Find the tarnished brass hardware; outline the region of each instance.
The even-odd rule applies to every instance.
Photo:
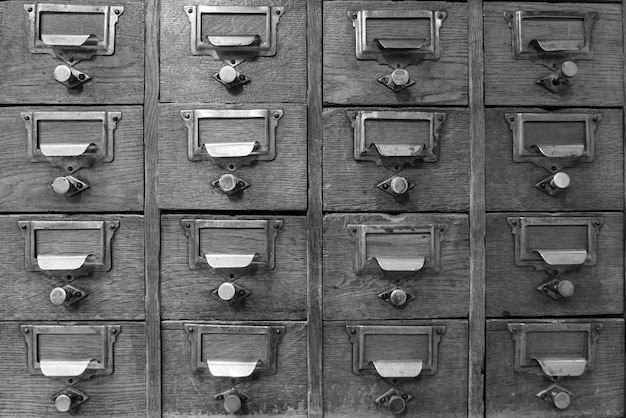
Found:
[[[76,388],[72,387],[68,387],[63,390],[53,395],[51,400],[53,401],[58,412],[69,412],[78,408],[82,403],[86,402],[90,398],[88,394]]]
[[[221,300],[233,304],[239,302],[250,295],[251,293],[237,284],[230,282],[225,282],[212,292],[215,295]]]
[[[413,295],[400,288],[395,288],[378,294],[378,297],[392,306],[396,308],[402,308],[406,306],[409,302],[415,299]]]
[[[595,356],[597,340],[603,327],[602,323],[558,323],[509,323],[508,328],[515,342],[515,357],[514,368],[516,372],[526,372],[546,377],[552,380],[557,380],[562,377],[577,377],[594,369],[596,360]],[[570,344],[576,344],[573,348],[558,342],[559,335]],[[576,347],[583,347],[576,350],[576,354],[571,354]]]
[[[69,89],[75,88],[86,82],[91,80],[91,77],[85,73],[78,70],[72,67],[65,65],[60,65],[55,68],[54,73],[54,79],[58,82],[64,85]]]
[[[240,391],[234,388],[216,395],[215,399],[219,401],[223,401],[224,408],[228,414],[236,414],[242,410],[249,401],[250,399],[247,395]]]
[[[408,72],[404,69],[395,69],[393,72],[378,78],[379,82],[392,90],[396,92],[416,84],[415,80],[411,79]]]
[[[553,385],[548,388],[537,393],[535,396],[546,401],[551,404],[557,409],[562,410],[566,409],[570,406],[572,393],[568,390],[560,386],[556,385]]]
[[[563,271],[576,269],[582,266],[594,266],[597,259],[597,237],[604,220],[600,217],[561,216],[557,217],[543,216],[541,217],[507,217],[507,221],[511,227],[515,242],[515,265],[525,267],[533,267],[538,270],[544,270],[552,276],[559,276]],[[565,231],[580,236],[577,244],[563,243],[560,235]]]
[[[18,221],[18,225],[25,236],[25,266],[27,271],[40,271],[51,277],[58,277],[70,281],[93,272],[103,272],[110,271],[112,264],[112,258],[111,241],[115,232],[119,227],[119,221],[73,221],[69,220],[59,221],[50,220],[46,221]],[[97,230],[100,234],[101,249],[98,255],[88,253],[80,254],[37,254],[37,232],[43,230],[74,230],[78,231]]]
[[[558,172],[542,180],[534,186],[542,191],[552,196],[562,192],[569,187],[570,183],[570,177],[566,173],[562,172]]]
[[[440,268],[440,244],[443,238],[445,226],[441,225],[416,226],[412,225],[397,225],[391,224],[361,225],[348,225],[347,228],[351,231],[355,244],[355,271],[359,274],[365,273],[369,266],[374,266],[384,274],[392,273],[416,273],[424,269],[434,272],[438,272]],[[410,256],[377,255],[367,250],[368,234],[371,239],[372,234],[397,234],[398,239],[405,238],[406,235],[423,236],[423,240],[428,242],[428,249],[422,252],[417,248],[414,255]]]
[[[406,392],[400,390],[396,388],[392,388],[383,394],[377,397],[374,401],[378,404],[383,406],[389,409],[391,413],[395,415],[399,415],[404,413],[406,409],[406,403],[413,399],[413,396]]]
[[[61,287],[56,287],[51,291],[49,296],[50,300],[54,305],[59,306],[69,306],[79,301],[87,296],[87,292],[83,290],[73,286],[69,285],[65,285]]]
[[[592,29],[599,17],[598,13],[574,11],[518,11],[512,12],[504,12],[504,17],[507,21],[512,31],[512,54],[514,59],[528,59],[538,64],[544,65],[553,72],[536,82],[553,93],[558,93],[572,86],[574,81],[570,80],[578,74],[578,67],[573,60],[592,60],[593,54]],[[568,35],[561,38],[550,39],[543,37],[549,30],[539,31],[540,35],[528,34],[524,29],[525,24],[535,25],[538,23],[558,25],[569,21],[580,23],[582,30],[578,40],[568,25]],[[533,36],[543,36],[538,39]]]
[[[395,197],[401,196],[408,192],[410,189],[414,188],[414,184],[410,183],[405,177],[395,175],[378,184],[377,188]]]
[[[228,173],[222,175],[219,179],[212,182],[212,186],[218,188],[220,191],[229,196],[237,194],[250,187],[250,183],[233,174]]]
[[[82,380],[86,380],[94,376],[112,375],[114,368],[114,353],[113,346],[117,337],[121,331],[121,325],[91,325],[87,326],[71,325],[21,325],[20,328],[27,344],[27,363],[29,373],[33,375],[42,375],[61,380],[68,385],[73,385]],[[72,348],[76,346],[85,348],[85,341],[89,341],[93,347],[98,347],[93,352],[85,353],[78,359]],[[58,345],[68,347],[68,358],[59,360]],[[53,360],[48,358],[42,352],[49,352],[45,344],[51,344],[56,350]]]
[[[232,89],[243,85],[250,82],[250,78],[236,70],[235,68],[229,65],[222,67],[219,72],[214,74],[214,78],[228,89]]]
[[[575,289],[574,285],[571,281],[567,280],[552,279],[548,282],[541,285],[537,289],[551,298],[557,300],[564,298],[568,298],[573,296]]]
[[[67,175],[69,176],[58,177],[54,180],[51,186],[54,192],[60,195],[63,195],[67,197],[70,197],[83,191],[89,188],[89,184],[73,176]]]

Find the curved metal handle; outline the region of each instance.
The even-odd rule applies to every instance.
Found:
[[[64,360],[60,361],[52,360],[41,360],[39,364],[43,375],[50,377],[74,377],[82,375],[88,368],[92,360],[93,359],[84,359],[82,360]]]
[[[42,155],[46,157],[76,157],[87,153],[91,154],[97,152],[98,146],[93,143],[73,143],[71,144],[40,144],[39,149]]]
[[[418,50],[430,47],[430,39],[405,38],[407,39],[387,38],[378,38],[373,40],[373,41],[379,48],[387,50]]]
[[[241,269],[249,267],[255,260],[259,258],[259,253],[251,254],[207,254],[204,255],[209,266],[215,269]]]
[[[211,36],[207,36],[207,39],[210,44],[216,47],[246,47],[257,46],[261,45],[261,36],[257,34],[258,35],[229,35]]]
[[[98,39],[97,35],[93,34],[88,34],[86,35],[41,35],[40,37],[43,42],[48,45],[55,46],[81,47],[88,48],[96,48],[98,45]]]
[[[394,272],[416,272],[421,270],[425,266],[426,257],[421,256],[413,258],[405,258],[383,257],[371,257],[377,262],[379,266],[383,271]]]
[[[380,156],[385,157],[427,157],[432,155],[428,152],[426,144],[378,144],[374,143],[370,145],[370,149],[373,147]]]
[[[247,157],[259,152],[260,146],[259,141],[253,141],[251,142],[216,143],[205,143],[203,146],[210,157],[217,158],[226,158]]]
[[[537,39],[530,42],[545,52],[578,52],[581,48],[581,42],[578,40],[541,40]]]
[[[551,266],[583,265],[588,257],[588,252],[585,250],[559,250],[537,249],[536,251],[547,264]]]
[[[587,366],[587,360],[581,357],[579,358],[534,358],[539,364],[544,374],[550,377],[561,377],[570,376],[575,377],[583,375],[584,372]]]
[[[537,145],[538,150],[545,156],[549,158],[563,158],[580,157],[584,155],[585,149],[585,144],[570,144],[568,145]]]
[[[217,377],[221,377],[242,378],[251,376],[257,367],[259,361],[250,361],[244,362],[213,360],[207,360],[207,365],[212,376]]]
[[[84,255],[38,255],[36,260],[40,269],[48,271],[67,271],[78,270],[84,266],[90,254],[86,254]]]
[[[404,361],[400,360],[373,360],[372,362],[378,374],[384,378],[415,378],[420,375],[423,367],[423,360]]]

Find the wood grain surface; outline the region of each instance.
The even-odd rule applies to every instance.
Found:
[[[7,280],[0,281],[0,317],[4,320],[101,320],[136,320],[145,318],[144,303],[145,289],[143,263],[143,220],[142,216],[118,215],[83,215],[79,216],[53,215],[18,216],[0,216],[0,242],[15,244],[0,246],[0,258]],[[120,225],[113,236],[111,243],[112,251],[112,266],[110,272],[94,272],[90,275],[73,280],[71,284],[86,291],[88,296],[69,307],[53,305],[49,298],[50,291],[55,287],[67,284],[65,280],[50,278],[41,272],[30,272],[25,270],[25,240],[24,235],[18,225],[18,220],[96,220],[119,221]],[[81,235],[80,231],[76,231],[75,235]],[[59,243],[61,249],[64,243]]]
[[[190,104],[184,105],[159,105],[159,145],[158,180],[159,203],[161,208],[170,209],[252,210],[305,210],[307,203],[307,176],[306,107],[298,105],[272,104],[235,106]],[[276,158],[271,161],[259,161],[254,165],[240,167],[234,174],[250,183],[250,187],[235,195],[229,197],[210,184],[228,171],[211,160],[197,161],[193,162],[188,159],[188,131],[180,114],[180,110],[203,109],[226,109],[282,109],[284,113],[276,129]],[[240,127],[232,123],[225,127],[221,135],[236,139],[240,133],[250,131],[243,120]]]
[[[586,372],[580,377],[564,378],[556,384],[572,392],[570,405],[565,411],[559,410],[549,403],[535,396],[539,392],[551,386],[554,382],[544,377],[525,372],[514,372],[514,340],[507,326],[509,322],[522,323],[548,322],[537,320],[487,320],[487,358],[486,417],[514,418],[559,417],[565,416],[574,418],[591,417],[621,417],[624,413],[624,319],[579,319],[581,320],[554,321],[561,323],[581,322],[586,323],[602,323],[603,327],[596,344],[596,361],[594,370]],[[560,343],[554,340],[555,345]]]
[[[569,6],[565,3],[558,4],[550,3],[487,2],[484,8],[485,65],[485,99],[487,105],[579,106],[622,106],[624,102],[623,49],[621,6],[617,4],[573,4]],[[575,60],[580,72],[573,78],[574,84],[568,89],[556,94],[537,84],[537,80],[552,73],[549,69],[540,64],[536,64],[529,60],[513,60],[511,42],[512,32],[502,13],[515,10],[532,11],[576,11],[599,12],[599,18],[594,27],[592,33],[594,56],[592,60]]]
[[[146,399],[145,360],[146,342],[143,322],[112,322],[111,325],[121,325],[121,330],[114,345],[114,370],[111,375],[93,377],[88,380],[77,382],[74,387],[88,394],[91,398],[77,408],[76,413],[86,417],[124,417],[135,418],[146,417]],[[22,322],[0,322],[0,335],[4,344],[0,354],[0,417],[9,418],[19,417],[32,418],[58,415],[52,397],[66,387],[61,381],[41,375],[29,375],[27,365],[26,344],[19,327],[28,323]],[[82,323],[63,323],[63,325],[89,325],[83,321]],[[29,322],[35,325],[44,324]]]
[[[307,418],[307,384],[306,361],[307,330],[305,322],[289,322],[285,323],[248,323],[244,325],[279,325],[287,327],[277,346],[277,371],[275,375],[260,375],[250,379],[245,379],[235,385],[236,389],[246,394],[251,399],[243,409],[244,414],[262,418],[278,416],[296,418]],[[191,372],[190,343],[187,335],[182,326],[190,322],[167,321],[162,323],[163,351],[163,417],[193,416],[198,417],[220,417],[225,418],[231,416],[224,410],[223,401],[215,400],[216,395],[232,388],[233,384],[230,378],[217,378],[212,376],[206,368],[197,372]]]
[[[192,56],[190,46],[191,25],[183,8],[186,4],[173,0],[162,0],[161,5],[161,102],[170,102],[209,101],[217,103],[284,102],[304,103],[306,99],[307,83],[306,19],[306,2],[294,0],[248,0],[237,2],[237,6],[279,6],[285,8],[277,27],[277,54],[272,57],[258,57],[238,65],[235,69],[250,78],[251,82],[243,86],[229,90],[212,77],[227,64],[210,56]],[[204,0],[193,5],[231,6],[233,2],[226,0]]]
[[[119,17],[115,30],[115,53],[111,56],[95,56],[90,60],[80,62],[74,67],[90,76],[91,80],[76,88],[69,89],[54,80],[53,73],[56,66],[66,64],[62,60],[53,58],[50,54],[32,54],[29,48],[29,37],[30,23],[22,1],[4,1],[0,3],[0,37],[2,44],[0,51],[0,92],[0,103],[7,104],[27,103],[40,104],[116,104],[120,103],[139,104],[143,102],[144,74],[144,2],[139,0],[118,0],[113,5],[124,7],[124,11]],[[101,0],[82,0],[80,5],[103,5]]]
[[[323,76],[324,102],[336,104],[415,105],[463,105],[468,103],[468,78],[467,56],[468,4],[445,2],[415,2],[393,3],[378,1],[359,2],[351,1],[326,1],[324,5]],[[394,9],[399,11],[408,10],[447,11],[447,17],[443,22],[439,32],[441,53],[439,60],[433,61],[423,61],[415,65],[410,65],[406,69],[416,84],[396,93],[377,81],[379,77],[389,74],[394,70],[389,66],[379,64],[374,60],[357,60],[355,52],[355,30],[347,12],[365,9],[372,10]],[[389,27],[386,32],[394,32]]]
[[[378,214],[359,214],[351,215],[331,214],[324,217],[324,320],[333,320],[442,318],[447,317],[464,317],[468,315],[469,292],[468,272],[469,268],[469,236],[467,215],[406,214],[395,217]],[[419,274],[403,278],[384,278],[381,272],[373,272],[369,270],[360,274],[355,273],[355,263],[356,253],[353,235],[347,225],[388,225],[392,228],[394,224],[411,225],[421,227],[437,224],[446,225],[441,244],[441,268],[439,273],[425,269]],[[416,298],[401,309],[396,309],[376,296],[385,291],[394,289],[397,285]],[[390,254],[398,254],[406,249],[402,241],[395,235],[395,240],[388,242],[387,247]]]
[[[600,216],[605,219],[598,236],[597,264],[593,266],[583,266],[575,271],[568,271],[561,274],[560,279],[572,281],[576,289],[573,296],[556,301],[539,292],[536,288],[552,279],[544,271],[538,271],[533,267],[519,267],[515,265],[514,238],[511,228],[507,221],[507,216],[519,216],[519,213],[492,213],[487,215],[486,258],[487,317],[530,316],[601,315],[605,314],[622,315],[624,302],[623,219],[622,213],[594,213],[570,214],[581,216]],[[561,236],[554,236],[552,242],[567,244]],[[553,214],[524,213],[524,216],[549,216]]]
[[[396,211],[409,212],[426,211],[457,212],[469,211],[469,155],[469,111],[456,109],[428,109],[422,111],[435,112],[445,112],[447,117],[442,126],[439,139],[439,160],[434,163],[419,163],[414,167],[404,168],[399,174],[416,186],[405,194],[396,198],[380,190],[375,186],[395,174],[391,170],[372,162],[357,162],[354,158],[354,132],[346,112],[351,109],[325,109],[324,114],[323,178],[324,184],[324,211],[380,211],[391,212]],[[387,134],[393,137],[400,137],[408,132],[392,131]],[[402,109],[405,110],[420,111],[421,109]]]
[[[468,351],[467,334],[468,330],[466,321],[443,320],[424,322],[408,321],[366,322],[325,322],[324,331],[324,397],[325,417],[340,418],[376,418],[393,415],[388,409],[375,403],[374,399],[388,390],[393,386],[376,375],[354,375],[352,368],[352,345],[346,330],[346,325],[444,325],[447,331],[441,337],[438,349],[438,369],[436,374],[408,380],[399,384],[398,388],[411,394],[414,398],[406,403],[406,415],[413,417],[467,417],[467,373]],[[394,339],[390,336],[388,350],[394,351]]]
[[[3,174],[0,180],[0,212],[40,212],[143,211],[144,174],[143,159],[143,120],[141,106],[76,107],[60,106],[49,107],[33,106],[31,107],[9,107],[0,109],[0,141],[3,145],[3,151],[0,155],[0,164],[3,168]],[[114,132],[114,158],[112,162],[98,162],[90,167],[83,167],[72,175],[88,183],[90,188],[69,198],[54,192],[51,185],[55,178],[68,175],[66,170],[51,165],[47,162],[30,162],[27,152],[27,132],[20,112],[48,112],[51,111],[102,111],[121,112],[122,116]],[[45,122],[40,134],[52,143],[72,143],[76,138],[68,140],[64,134],[77,133],[75,129],[68,131],[63,127],[57,127]],[[88,132],[82,129],[78,132]]]
[[[163,215],[161,219],[162,240],[161,255],[161,279],[162,319],[229,320],[287,320],[304,319],[306,315],[306,226],[304,217],[264,216],[229,217],[221,215],[200,216]],[[243,275],[234,282],[252,293],[239,305],[229,305],[211,293],[227,280],[210,269],[193,270],[189,269],[188,240],[180,222],[182,218],[213,219],[284,219],[284,226],[278,231],[276,242],[275,269],[268,271],[260,269],[253,274]]]
[[[531,163],[516,163],[513,159],[513,135],[504,114],[521,112],[534,113],[549,113],[540,109],[501,108],[486,110],[486,172],[488,176],[486,183],[486,203],[488,211],[565,211],[588,210],[624,210],[624,181],[623,177],[624,163],[622,110],[608,109],[588,109],[562,110],[557,113],[566,113],[601,114],[601,119],[594,134],[595,146],[595,158],[593,162],[577,164],[573,167],[564,168],[560,171],[569,175],[571,182],[569,187],[555,197],[543,192],[534,186],[552,174],[548,171]]]

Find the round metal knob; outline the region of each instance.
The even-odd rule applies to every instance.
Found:
[[[391,292],[390,297],[390,301],[393,305],[397,306],[401,306],[405,304],[407,300],[407,296],[406,292],[400,289],[396,289]]]
[[[403,69],[396,69],[392,72],[391,77],[391,79],[394,84],[398,86],[402,86],[407,84],[408,83],[410,79],[409,75],[407,71]]]
[[[234,414],[238,412],[241,408],[242,404],[241,400],[238,396],[234,395],[230,395],[225,398],[224,403],[224,407],[227,412],[231,414]]]
[[[52,182],[52,187],[54,191],[55,192],[62,195],[66,193],[70,190],[71,186],[71,184],[67,178],[65,177],[58,177]]]
[[[222,82],[229,84],[235,81],[237,77],[237,71],[232,67],[227,65],[227,66],[222,67],[219,72],[219,77]]]
[[[67,82],[73,77],[70,67],[66,65],[60,65],[55,68],[54,72],[54,76],[55,80],[62,83]]]
[[[228,192],[229,192],[235,189],[237,185],[237,180],[235,176],[231,174],[225,174],[220,177],[219,182],[219,186],[223,191]]]
[[[55,398],[55,406],[58,412],[66,412],[70,410],[72,404],[72,400],[69,396],[65,394],[61,394]]]
[[[565,409],[569,407],[571,402],[571,399],[569,394],[565,392],[553,392],[552,395],[553,401],[555,406],[559,409]]]
[[[565,61],[561,66],[561,73],[566,77],[571,78],[575,76],[578,72],[578,68],[576,64],[574,62],[570,61]]]
[[[573,283],[567,280],[562,280],[564,281],[560,281],[556,287],[556,291],[563,297],[571,297],[574,293],[575,289]]]
[[[229,301],[233,299],[234,298],[236,294],[236,290],[235,286],[231,283],[224,283],[219,286],[218,291],[217,293],[219,298],[225,301]]]
[[[555,173],[550,182],[550,185],[554,188],[562,189],[566,189],[569,186],[570,182],[570,178],[567,174],[562,172],[557,172],[559,173]]]
[[[391,396],[388,401],[387,405],[391,412],[395,415],[402,414],[405,410],[406,406],[406,402],[405,401],[402,397],[398,396]]]
[[[49,296],[52,303],[57,306],[63,305],[68,299],[68,295],[69,296],[67,292],[64,288],[60,287],[56,287],[51,291]]]
[[[407,180],[405,178],[401,177],[396,177],[391,180],[390,185],[391,190],[395,193],[399,195],[405,193],[408,189],[409,185]]]

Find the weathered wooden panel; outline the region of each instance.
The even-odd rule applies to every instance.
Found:
[[[245,216],[232,217],[211,215],[201,216],[164,215],[161,219],[162,240],[161,255],[161,278],[162,318],[167,319],[271,320],[288,319],[302,319],[306,317],[306,223],[304,217],[270,216],[253,217]],[[284,225],[277,233],[274,270],[258,270],[253,274],[245,274],[233,282],[252,293],[237,305],[227,304],[211,292],[228,280],[217,274],[209,268],[197,270],[189,269],[189,252],[188,241],[181,223],[182,218],[190,219],[283,219]],[[242,235],[246,232],[238,232]]]
[[[7,212],[31,212],[142,211],[143,207],[144,174],[143,155],[143,128],[142,109],[138,107],[43,107],[34,107],[4,108],[0,110],[0,140],[3,145],[3,151],[0,155],[0,164],[3,168],[3,174],[0,180],[0,210]],[[98,162],[90,167],[83,167],[71,175],[89,184],[90,188],[69,198],[54,192],[51,185],[55,178],[68,175],[67,171],[46,162],[29,162],[27,150],[27,132],[20,112],[47,112],[50,111],[100,111],[121,112],[122,116],[114,132],[114,159],[110,162]],[[98,128],[99,139],[95,137],[96,132],[92,126],[85,127],[75,123],[51,122],[42,121],[38,138],[53,143],[91,142],[100,143],[102,139],[102,123]]]
[[[356,109],[325,109],[324,114],[324,140],[323,153],[324,209],[330,211],[467,211],[469,207],[469,116],[467,111],[454,109],[427,109],[428,112],[443,112],[448,114],[439,134],[439,160],[433,163],[419,163],[414,167],[406,167],[398,173],[416,186],[405,194],[396,198],[377,188],[377,185],[393,175],[392,171],[373,162],[363,162],[354,160],[354,131],[346,111]],[[401,137],[413,131],[407,130],[412,124],[399,124],[398,130],[387,133],[392,137]],[[421,109],[409,109],[415,111]]]
[[[47,319],[62,320],[141,319],[145,318],[144,307],[145,285],[143,265],[144,248],[143,233],[144,224],[142,216],[116,215],[84,215],[80,216],[52,215],[17,216],[0,216],[0,260],[6,280],[0,281],[0,318],[7,320],[36,320]],[[88,296],[68,307],[53,305],[49,298],[50,290],[68,284],[66,280],[48,278],[45,273],[25,271],[25,237],[18,225],[18,220],[96,220],[119,221],[120,225],[111,239],[112,257],[112,266],[110,272],[94,272],[87,276],[75,279],[70,284],[86,291]],[[57,242],[57,248],[63,251],[76,251],[76,244],[84,234],[80,231],[62,231],[68,242]]]
[[[549,171],[532,163],[516,163],[513,159],[513,135],[504,114],[521,112],[530,113],[549,113],[539,109],[508,109],[489,109],[486,113],[486,164],[485,169],[488,174],[486,185],[486,206],[488,211],[498,211],[513,210],[517,211],[602,210],[624,210],[624,180],[623,176],[624,164],[622,111],[606,109],[581,109],[562,111],[557,113],[586,113],[601,114],[601,119],[594,134],[595,144],[595,158],[593,162],[578,163],[573,167],[565,167],[560,171],[569,175],[571,182],[568,188],[553,197],[534,186],[551,175]],[[551,128],[551,123],[543,126],[546,130]],[[559,125],[555,129],[565,129],[565,126]],[[555,135],[561,135],[565,132],[555,132]]]
[[[515,350],[514,341],[508,327],[508,323],[513,322],[534,323],[547,321],[493,320],[487,321],[486,352],[487,356],[486,367],[486,417],[530,418],[541,417],[621,417],[624,413],[624,319],[588,319],[560,321],[558,323],[602,323],[603,327],[596,342],[596,361],[594,370],[585,372],[582,376],[561,378],[556,384],[572,392],[570,406],[565,410],[559,410],[549,403],[535,395],[555,383],[551,379],[526,372],[516,372],[514,368]],[[544,343],[544,348],[548,348],[550,342],[561,347],[560,337]]]
[[[191,368],[190,351],[190,344],[187,333],[183,330],[183,324],[192,322],[167,321],[162,323],[163,393],[163,417],[195,416],[200,417],[227,417],[232,416],[225,411],[222,401],[214,399],[216,395],[232,388],[231,378],[213,377],[206,368],[194,373]],[[279,416],[307,418],[307,370],[306,354],[307,350],[306,323],[301,322],[271,323],[287,327],[277,346],[277,370],[275,375],[262,375],[249,379],[243,379],[235,388],[243,393],[251,399],[242,409],[245,414],[261,417]],[[266,325],[268,324],[248,323],[245,325]]]
[[[55,67],[66,63],[47,54],[32,54],[29,48],[29,35],[30,25],[23,1],[5,1],[0,4],[0,37],[2,44],[0,51],[0,78],[1,103],[51,103],[85,104],[118,103],[142,103],[144,83],[144,2],[137,0],[119,0],[110,4],[124,7],[124,11],[120,16],[116,26],[115,51],[112,56],[95,56],[90,60],[82,61],[76,64],[75,68],[91,76],[91,80],[74,89],[69,89],[54,80],[53,74]],[[83,0],[80,5],[105,5],[101,0]],[[69,4],[72,2],[53,2],[61,4]]]
[[[467,33],[468,29],[468,5],[461,3],[439,2],[400,2],[396,3],[379,1],[329,1],[324,4],[323,74],[324,102],[342,104],[365,104],[388,105],[392,104],[443,105],[462,105],[468,103]],[[441,55],[437,61],[425,60],[415,65],[411,65],[405,68],[416,83],[396,93],[376,80],[392,72],[393,68],[387,65],[380,65],[374,60],[357,60],[355,52],[355,30],[347,11],[365,10],[397,10],[400,15],[404,10],[446,11],[447,15],[439,31]],[[387,35],[398,32],[398,28],[386,22],[384,30]],[[374,33],[381,33],[383,29],[373,27]]]
[[[485,99],[487,105],[530,105],[553,106],[621,106],[624,100],[622,16],[620,4],[578,4],[560,3],[489,2],[484,6],[485,54]],[[571,80],[575,83],[569,88],[556,94],[537,84],[537,80],[552,73],[544,66],[525,59],[519,60],[513,59],[511,39],[512,31],[504,17],[503,13],[517,10],[528,11],[576,11],[599,12],[599,17],[592,31],[594,55],[593,60],[575,60],[579,69],[578,74]]]
[[[306,108],[298,105],[273,104],[233,106],[193,104],[195,105],[161,105],[159,111],[159,154],[158,179],[159,203],[162,208],[173,209],[252,210],[306,210],[307,172]],[[283,109],[284,113],[276,128],[276,158],[271,161],[259,161],[252,165],[244,166],[232,173],[250,183],[250,187],[235,195],[228,196],[211,184],[228,171],[210,160],[192,161],[188,160],[188,131],[180,114],[180,110],[203,109]],[[221,137],[249,139],[248,133],[255,130],[248,123],[257,124],[257,120],[241,120],[240,126],[227,121],[211,123],[211,129],[221,129]]]
[[[306,99],[306,2],[291,0],[249,0],[234,2],[226,0],[211,1],[203,0],[192,5],[235,6],[275,6],[284,7],[284,12],[281,16],[277,28],[277,54],[272,57],[258,57],[238,65],[235,69],[250,78],[251,82],[243,86],[229,90],[213,78],[214,74],[227,64],[210,56],[192,56],[190,46],[191,25],[184,8],[187,4],[174,0],[166,0],[161,3],[161,90],[160,101],[165,102],[210,101],[217,103],[282,102],[295,102],[304,103]],[[233,33],[241,35],[249,34],[246,27],[245,32]],[[235,25],[235,29],[239,27],[240,23]]]
[[[467,417],[467,364],[468,358],[467,321],[446,321],[429,322],[401,321],[376,322],[376,325],[444,325],[447,331],[441,337],[438,349],[438,369],[436,374],[420,376],[416,379],[409,379],[397,385],[400,390],[407,392],[415,397],[406,404],[406,415],[413,417]],[[324,408],[326,417],[347,417],[375,418],[393,416],[388,409],[375,403],[374,399],[393,387],[376,375],[357,375],[353,373],[352,362],[352,345],[344,322],[326,322],[324,326]],[[389,350],[393,350],[394,342],[389,339]],[[358,325],[373,325],[372,323],[359,322]],[[349,325],[357,325],[352,321]]]
[[[601,213],[567,214],[582,216],[600,216],[605,219],[598,236],[597,263],[593,266],[582,266],[578,270],[563,272],[558,278],[571,281],[576,286],[573,296],[556,301],[543,294],[536,288],[552,279],[549,275],[532,267],[519,267],[515,265],[515,254],[514,250],[515,238],[506,216],[520,216],[520,213],[493,213],[487,215],[486,238],[487,317],[528,316],[546,316],[622,314],[624,303],[623,218],[621,213]],[[571,240],[559,235],[552,238],[555,243],[571,244]],[[550,216],[551,214],[524,213],[523,216]]]
[[[79,416],[94,418],[99,417],[146,417],[146,391],[145,362],[146,339],[143,323],[115,322],[110,325],[121,325],[121,330],[114,345],[114,370],[111,375],[93,377],[87,380],[76,383],[74,387],[88,394],[91,398],[79,406],[76,412]],[[30,375],[28,371],[25,340],[20,331],[20,325],[27,325],[23,322],[1,322],[0,329],[3,344],[0,354],[0,417],[12,418],[17,417],[34,418],[59,415],[52,400],[52,396],[66,387],[61,381],[41,375]],[[88,325],[86,322],[79,325]]]
[[[462,317],[467,315],[469,300],[469,236],[467,215],[455,215],[407,214],[395,216],[376,214],[340,215],[335,214],[324,217],[324,276],[323,283],[324,316],[326,320],[391,319]],[[391,228],[395,224],[409,225],[423,227],[435,224],[446,225],[441,244],[441,268],[439,272],[426,268],[421,272],[404,277],[383,278],[382,273],[364,272],[357,275],[355,242],[348,225],[369,225],[387,225]],[[398,310],[376,295],[393,289],[397,286],[417,298]],[[388,255],[400,256],[408,250],[396,234],[389,234],[384,241]]]

